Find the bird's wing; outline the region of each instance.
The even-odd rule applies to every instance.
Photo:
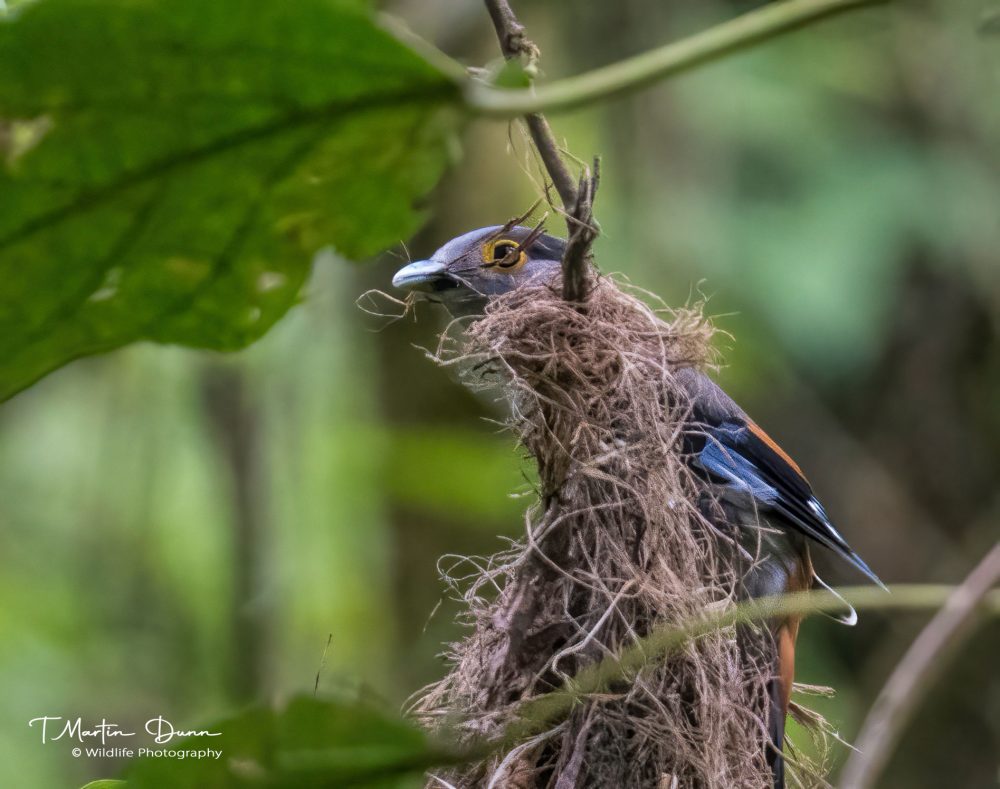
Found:
[[[883,584],[834,527],[803,473],[791,457],[752,420],[713,382],[701,373],[689,370],[680,380],[687,390],[691,401],[691,421],[686,442],[693,466],[718,484],[738,495],[750,497],[756,507],[773,515],[811,539],[841,555],[877,584]]]

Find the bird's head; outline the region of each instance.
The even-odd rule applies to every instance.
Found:
[[[491,298],[509,292],[527,283],[546,284],[558,278],[565,241],[524,226],[491,226],[466,233],[449,241],[426,260],[411,263],[398,271],[391,281],[396,288],[425,293],[432,299],[443,303],[454,316],[480,315]]]

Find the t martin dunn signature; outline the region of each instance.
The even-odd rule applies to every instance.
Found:
[[[64,738],[84,743],[99,740],[103,746],[110,739],[135,736],[136,732],[124,730],[114,723],[102,718],[101,722],[85,728],[81,718],[69,719],[61,717],[42,716],[31,719],[28,723],[29,727],[34,727],[36,723],[40,723],[42,743],[60,740]],[[172,739],[182,737],[217,737],[222,733],[203,730],[178,730],[167,720],[160,716],[146,721],[145,732],[151,736],[156,744],[169,743]]]

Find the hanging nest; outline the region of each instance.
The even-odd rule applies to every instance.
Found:
[[[680,455],[680,431],[688,406],[673,376],[678,368],[707,366],[713,330],[698,308],[676,311],[652,308],[601,276],[584,306],[567,303],[555,287],[524,287],[492,301],[484,317],[467,325],[460,337],[447,332],[434,358],[458,369],[469,387],[500,387],[510,406],[509,426],[538,467],[538,502],[526,514],[525,538],[491,557],[457,561],[443,573],[463,602],[469,635],[449,648],[450,673],[423,692],[410,711],[425,726],[463,744],[496,738],[521,720],[524,701],[559,688],[582,669],[631,646],[657,627],[687,623],[706,613],[735,606],[742,564],[729,540],[706,517],[706,494]],[[508,745],[477,764],[432,773],[427,786],[542,788],[771,787],[764,749],[771,644],[763,629],[741,626],[717,630],[666,656],[651,656],[644,668],[598,693],[583,695],[568,714],[538,727],[530,738]]]

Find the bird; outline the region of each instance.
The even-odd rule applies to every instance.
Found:
[[[759,557],[743,580],[742,595],[752,599],[808,590],[818,585],[830,590],[815,572],[809,550],[815,544],[834,553],[884,590],[885,586],[835,527],[800,466],[729,395],[705,373],[689,366],[675,370],[675,380],[690,402],[682,438],[684,459],[721,511],[727,525],[756,535],[760,546]],[[429,300],[439,302],[455,317],[481,316],[492,299],[527,285],[559,283],[566,242],[541,229],[509,224],[479,228],[449,240],[428,259],[409,263],[395,274],[391,282],[397,289],[424,294]],[[794,677],[795,649],[801,616],[788,616],[769,623],[776,663],[768,688],[769,697],[767,758],[776,789],[784,787],[784,729]],[[852,625],[856,616],[850,607],[842,620]]]

